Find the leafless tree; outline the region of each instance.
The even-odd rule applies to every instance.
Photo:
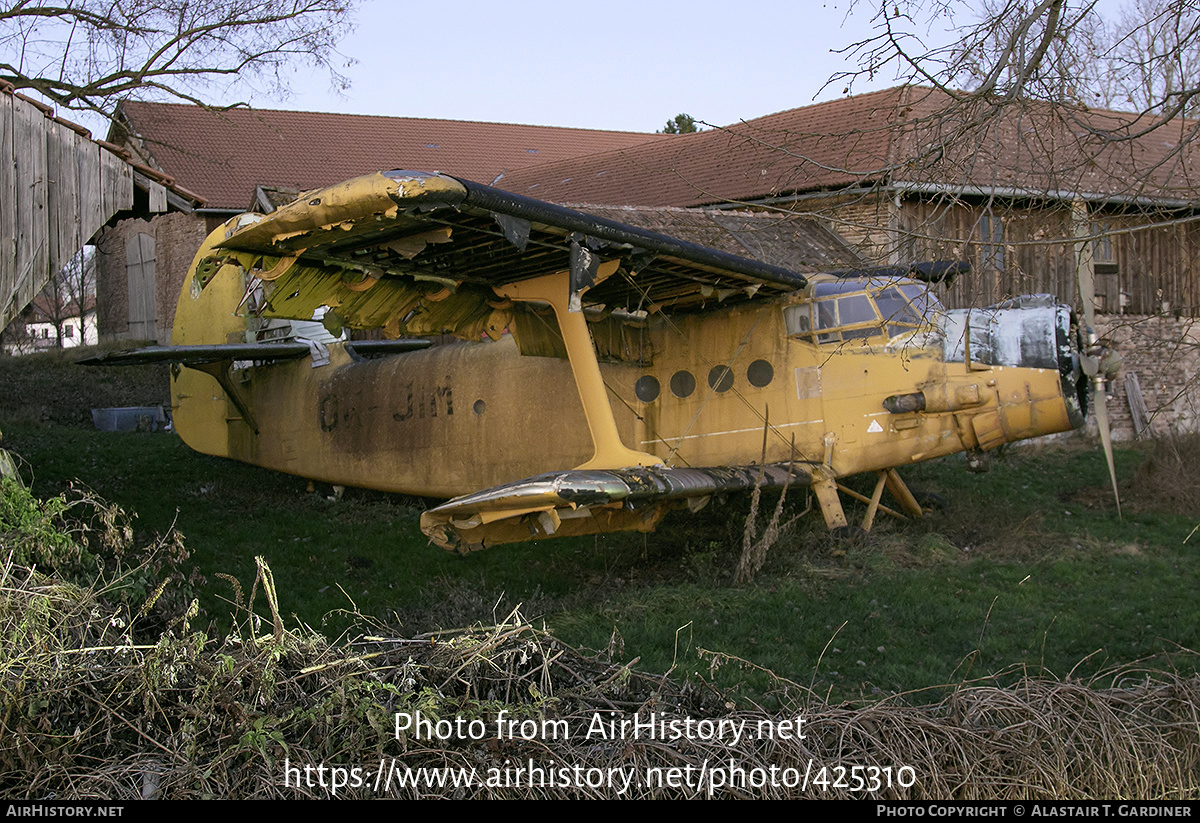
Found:
[[[1191,0],[1128,0],[1117,22],[1102,18],[1096,0],[985,0],[981,7],[968,0],[859,0],[875,4],[871,35],[847,47],[860,66],[831,80],[852,92],[855,82],[892,72],[899,80],[932,90],[901,113],[910,140],[893,168],[879,171],[877,178],[933,181],[944,191],[979,189],[981,181],[1012,196],[1063,198],[1065,191],[1114,203],[1172,203],[1153,218],[1165,227],[1190,218],[1178,207],[1200,201],[1200,168],[1196,168],[1200,122],[1183,117],[1200,109],[1200,12]],[[987,211],[1002,206],[993,198],[986,205]],[[1111,106],[1128,114],[1105,111]]]
[[[274,90],[288,87],[287,67],[302,58],[308,65],[329,70],[334,83],[343,83],[336,44],[351,26],[351,13],[358,0],[60,0],[18,0],[0,6],[0,77],[21,90],[33,90],[62,107],[108,113],[120,98],[133,95],[157,94],[198,103],[213,86],[235,79],[242,83],[261,83]]]
[[[95,292],[95,270],[94,247],[82,248],[61,271],[51,277],[34,304],[45,319],[55,327],[57,348],[63,348],[69,344],[68,333],[75,334],[73,320],[78,319],[78,329],[79,339],[69,345],[86,343],[87,315],[94,306]]]
[[[51,277],[32,303],[1,332],[4,349],[16,353],[28,353],[46,347],[62,348],[89,343],[88,330],[94,331],[95,277],[94,247],[86,246],[77,253],[63,269]],[[29,327],[34,324],[53,326],[53,339],[31,337]],[[93,317],[89,326],[89,313]]]
[[[933,86],[961,102],[985,98],[993,104],[1035,100],[1089,104],[1099,98],[1102,103],[1169,118],[1194,111],[1200,92],[1200,12],[1192,0],[1129,0],[1116,20],[1104,19],[1095,0],[987,0],[981,6],[969,0],[870,0],[875,7],[871,35],[843,49],[858,60],[858,68],[830,80],[852,90],[854,82],[892,72],[903,81]]]
[[[1200,8],[1166,0],[1134,0],[1122,9],[1119,21],[1107,26],[1102,49],[1097,50],[1097,65],[1103,65],[1112,81],[1111,87],[1102,89],[1105,104],[1112,107],[1164,113],[1178,112],[1192,118],[1200,111]]]

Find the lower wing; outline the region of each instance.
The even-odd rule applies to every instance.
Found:
[[[421,530],[442,548],[464,553],[500,544],[563,536],[572,536],[630,530],[646,532],[652,530],[669,510],[685,505],[696,512],[716,494],[748,491],[757,488],[781,488],[793,483],[808,485],[812,480],[808,472],[792,464],[769,464],[757,466],[695,468],[646,467],[615,470],[573,470],[549,473],[464,495],[426,512],[421,517]]]

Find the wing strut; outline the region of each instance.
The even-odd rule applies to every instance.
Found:
[[[594,452],[592,459],[577,468],[582,470],[623,468],[662,465],[662,461],[655,456],[627,448],[620,439],[584,314],[578,309],[571,311],[572,303],[578,304],[579,297],[592,283],[579,283],[579,277],[572,278],[570,269],[494,288],[499,295],[520,302],[544,302],[552,307],[560,328],[593,442]],[[616,272],[620,261],[612,260],[600,264],[596,269],[595,283]]]

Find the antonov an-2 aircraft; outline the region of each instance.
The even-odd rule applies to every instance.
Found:
[[[791,484],[810,487],[830,528],[847,526],[839,479],[864,472],[878,475],[861,527],[870,529],[885,486],[909,514],[922,512],[895,469],[918,461],[1068,430],[1083,424],[1097,361],[1071,309],[1047,296],[1023,296],[986,309],[945,311],[924,282],[958,269],[957,263],[807,276],[443,174],[388,170],[308,193],[267,216],[247,214],[230,220],[206,239],[181,290],[171,345],[109,355],[104,362],[173,361],[172,408],[176,430],[192,449],[326,482],[453,500],[424,512],[420,527],[437,545],[465,552],[507,542],[624,530],[650,531],[675,506],[698,508],[716,494]],[[348,341],[344,329],[383,330],[379,340]],[[435,347],[413,336],[448,333],[461,340]]]

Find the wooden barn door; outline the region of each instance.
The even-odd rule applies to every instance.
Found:
[[[157,340],[156,316],[155,241],[153,235],[139,233],[126,240],[127,270],[129,302],[129,335],[131,339],[144,340]]]

